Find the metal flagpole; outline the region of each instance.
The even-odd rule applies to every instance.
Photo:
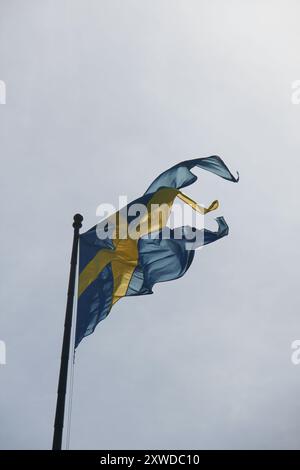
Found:
[[[68,288],[66,312],[65,318],[63,342],[62,346],[61,361],[58,385],[56,410],[54,426],[53,445],[51,450],[61,450],[62,446],[63,427],[64,423],[65,403],[67,384],[68,366],[69,360],[70,344],[72,325],[73,304],[75,287],[77,258],[78,252],[79,230],[82,225],[83,218],[81,214],[75,214],[73,225],[74,230],[72,252],[71,257],[69,283]]]

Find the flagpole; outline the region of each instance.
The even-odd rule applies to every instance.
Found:
[[[83,218],[81,214],[74,215],[73,227],[74,229],[72,250],[70,266],[70,272],[68,289],[66,310],[63,339],[61,357],[61,361],[58,385],[56,411],[55,416],[53,442],[52,450],[61,450],[62,446],[63,427],[64,423],[65,403],[67,384],[68,369],[72,323],[73,307],[76,273],[76,268],[78,251],[79,231],[82,225]]]

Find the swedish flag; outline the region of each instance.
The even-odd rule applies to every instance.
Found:
[[[155,283],[176,279],[182,276],[188,269],[191,264],[200,239],[202,244],[209,244],[227,235],[228,227],[223,217],[216,218],[219,229],[215,232],[205,229],[199,230],[185,226],[169,231],[167,239],[163,234],[176,196],[196,211],[204,214],[218,208],[218,201],[214,201],[207,209],[202,207],[179,190],[197,181],[197,176],[190,171],[195,166],[209,171],[229,181],[237,182],[240,176],[234,177],[220,157],[211,155],[211,157],[189,160],[179,163],[158,176],[146,191],[143,196],[127,205],[126,208],[107,218],[100,227],[104,228],[110,236],[99,236],[99,224],[80,236],[78,299],[75,347],[77,347],[82,339],[93,332],[97,324],[108,315],[113,305],[122,297],[129,296],[151,294]],[[137,204],[146,208],[138,222],[138,226],[134,224],[134,217],[129,210]],[[195,236],[191,238],[191,230]]]

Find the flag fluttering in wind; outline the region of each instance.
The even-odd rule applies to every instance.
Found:
[[[218,208],[218,201],[214,201],[208,208],[203,208],[180,191],[197,180],[197,176],[190,171],[194,166],[204,169],[232,182],[237,182],[240,176],[234,177],[220,157],[211,155],[211,157],[189,160],[179,163],[158,176],[142,196],[108,218],[81,235],[79,241],[79,272],[77,318],[75,346],[76,348],[82,339],[93,332],[97,324],[108,315],[113,305],[122,297],[150,294],[155,283],[179,278],[187,271],[194,257],[195,250],[199,245],[199,239],[202,245],[212,243],[228,234],[228,227],[223,217],[215,218],[219,228],[214,232],[204,228],[200,230],[187,226],[176,228],[168,231],[168,237],[163,236],[176,196],[202,215]],[[145,208],[137,220],[135,208],[140,206]]]

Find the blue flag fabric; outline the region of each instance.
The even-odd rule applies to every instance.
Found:
[[[205,213],[218,208],[218,202],[214,201],[208,209],[202,208],[179,190],[193,183],[198,179],[190,170],[194,167],[202,168],[232,182],[237,182],[240,176],[234,177],[220,157],[213,156],[185,161],[174,166],[157,177],[142,196],[129,204],[123,209],[101,223],[101,227],[107,229],[107,237],[99,236],[99,224],[80,235],[78,297],[75,348],[82,339],[93,332],[97,324],[108,315],[113,305],[122,297],[129,296],[151,294],[154,284],[178,278],[185,274],[193,260],[196,247],[214,242],[228,234],[228,227],[223,217],[215,218],[219,228],[215,232],[205,229],[199,230],[186,226],[167,231],[167,238],[164,234],[174,199],[178,197],[199,212]],[[131,237],[131,227],[136,215],[129,210],[142,203],[147,209],[138,222],[138,236]],[[152,210],[153,206],[161,208],[163,217],[155,219]],[[120,236],[120,231],[125,228],[126,236]]]

